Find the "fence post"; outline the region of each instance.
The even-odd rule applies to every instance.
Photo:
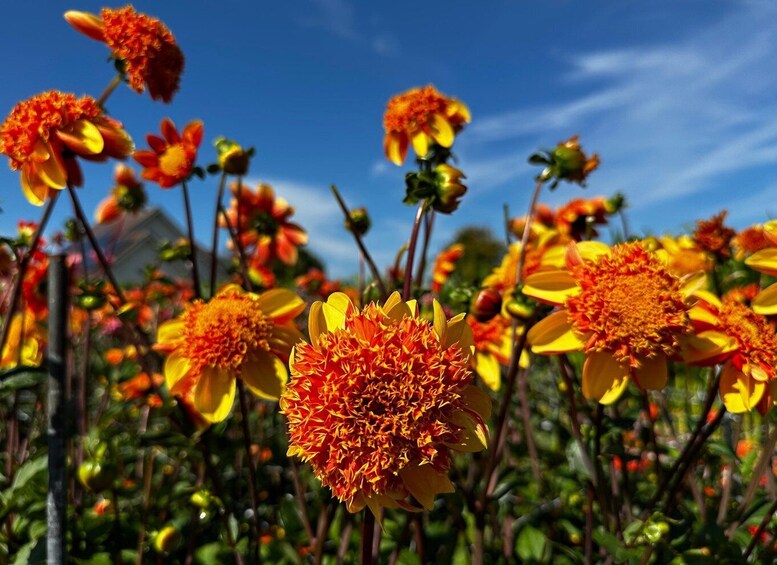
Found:
[[[65,561],[65,549],[64,545],[65,533],[66,503],[65,408],[64,387],[66,372],[67,321],[68,317],[68,274],[65,255],[57,254],[49,257],[48,284],[49,325],[48,332],[48,382],[47,415],[48,458],[47,535],[47,561],[49,565],[62,565]]]

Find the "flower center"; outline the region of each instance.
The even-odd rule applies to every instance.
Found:
[[[161,171],[166,175],[171,177],[184,179],[189,174],[191,167],[191,160],[188,153],[181,144],[175,144],[168,147],[159,158],[159,166]]]
[[[251,297],[227,294],[217,296],[207,303],[195,303],[183,316],[185,331],[184,355],[191,360],[199,370],[207,366],[239,371],[247,355],[256,350],[269,351],[269,340],[272,330],[272,324]]]
[[[772,378],[775,374],[775,365],[777,365],[777,335],[764,317],[754,312],[748,307],[734,300],[725,300],[719,314],[719,318],[724,332],[735,339],[739,346],[738,351],[741,361],[738,365],[745,363],[753,363],[762,367]]]
[[[586,351],[605,351],[613,354],[616,359],[637,368],[645,358],[651,358],[660,353],[670,354],[677,350],[679,336],[689,331],[690,325],[679,282],[661,263],[638,243],[616,246],[610,255],[603,255],[597,261],[579,266],[572,272],[581,288],[580,294],[567,300],[566,306],[575,330],[587,336]]]
[[[414,89],[394,97],[389,102],[384,117],[384,127],[386,131],[402,132],[410,128],[415,128],[426,123],[432,114],[437,113],[444,114],[447,104],[447,99],[432,86]]]
[[[279,224],[277,220],[270,214],[266,212],[259,212],[253,216],[253,227],[259,234],[273,236],[278,232]]]

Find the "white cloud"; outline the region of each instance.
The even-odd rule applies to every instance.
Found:
[[[315,7],[314,13],[299,21],[305,26],[323,29],[345,40],[355,44],[369,47],[378,55],[386,57],[398,55],[400,51],[398,42],[394,36],[379,28],[376,21],[367,26],[358,21],[352,5],[346,0],[310,0]]]
[[[563,102],[507,111],[476,120],[461,139],[460,150],[473,190],[505,188],[531,176],[525,157],[540,145],[548,146],[575,133],[581,133],[585,150],[600,152],[603,166],[592,177],[590,184],[597,193],[625,192],[635,210],[679,217],[678,206],[666,207],[670,203],[683,203],[712,188],[725,193],[721,183],[737,178],[735,189],[748,197],[730,200],[731,217],[744,221],[764,211],[749,194],[767,195],[766,181],[758,175],[759,167],[777,167],[777,110],[770,95],[777,87],[777,76],[773,71],[777,42],[777,5],[754,1],[741,6],[719,22],[669,44],[636,47],[626,45],[608,50],[584,53],[570,60],[568,73],[560,77],[558,92],[584,92]],[[685,207],[684,218],[694,218],[696,210]],[[510,145],[509,153],[499,149]]]

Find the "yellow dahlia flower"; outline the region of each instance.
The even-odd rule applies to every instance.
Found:
[[[223,421],[230,413],[235,396],[236,378],[241,378],[249,390],[261,398],[277,401],[288,377],[286,365],[292,347],[302,336],[291,321],[304,310],[305,304],[294,292],[284,289],[274,289],[259,295],[242,291],[237,285],[228,285],[208,302],[196,301],[188,306],[180,316],[161,325],[155,349],[167,354],[164,369],[166,383],[172,394],[183,396],[192,391],[192,402],[195,409],[210,423]]]
[[[568,246],[566,258],[567,269],[534,273],[526,279],[523,293],[535,299],[561,308],[531,327],[527,337],[534,353],[548,355],[582,350],[586,355],[582,378],[583,395],[606,405],[615,402],[632,379],[642,389],[660,390],[666,385],[668,374],[667,359],[679,351],[679,338],[691,330],[681,281],[669,271],[660,259],[645,249],[641,243],[628,243],[611,248],[599,242],[584,242]]]

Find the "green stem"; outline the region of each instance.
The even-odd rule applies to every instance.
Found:
[[[218,251],[219,227],[219,213],[220,209],[226,182],[226,173],[222,172],[219,183],[216,201],[216,210],[214,216],[211,259],[210,282],[210,295],[212,298],[215,293],[217,281]]]
[[[197,253],[197,245],[194,236],[192,215],[188,189],[185,181],[181,183],[187,224],[188,235],[190,250],[190,260],[192,264],[193,271],[192,272],[195,298],[199,299],[202,298]]]

